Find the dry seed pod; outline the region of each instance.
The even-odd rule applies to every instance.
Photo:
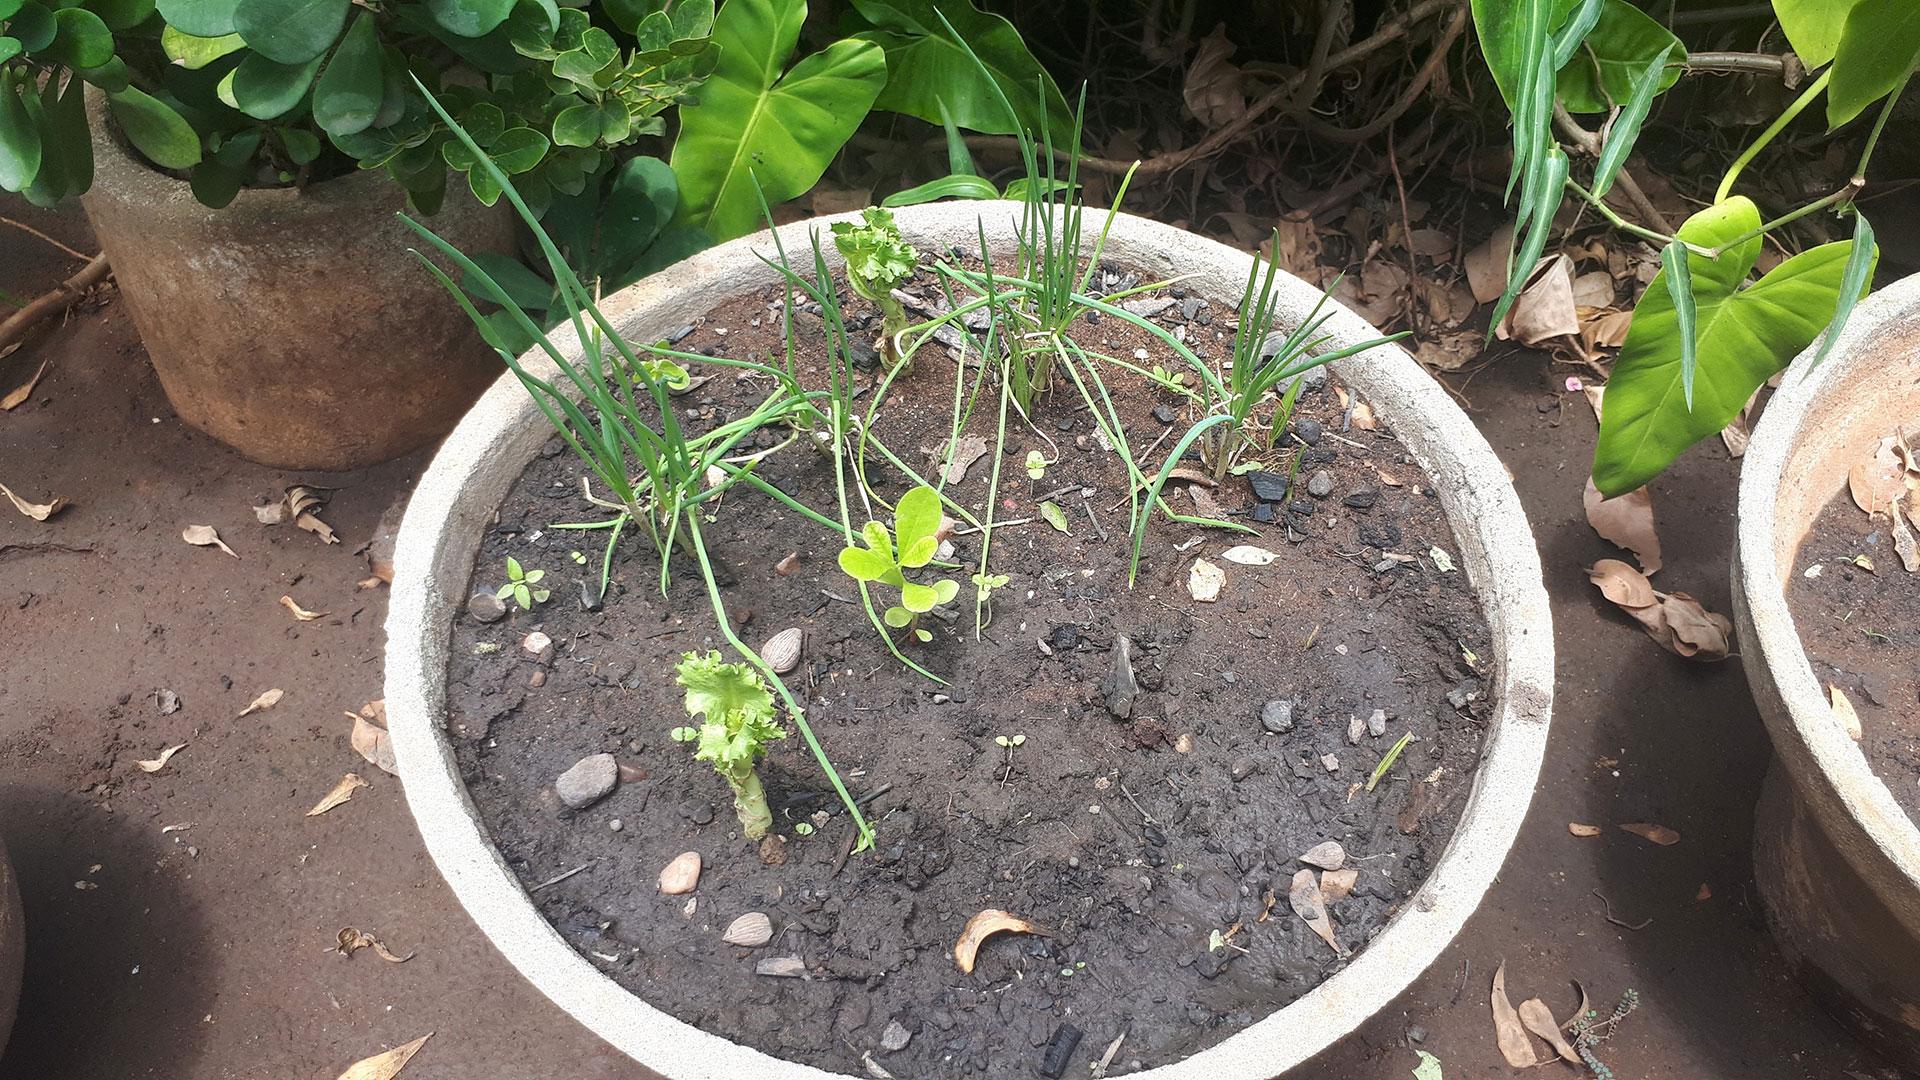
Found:
[[[785,675],[798,668],[804,639],[804,631],[796,626],[780,631],[767,641],[761,651],[762,657],[777,674]]]
[[[731,945],[751,948],[765,945],[772,939],[773,929],[769,916],[760,912],[750,912],[736,918],[723,933],[723,941]]]

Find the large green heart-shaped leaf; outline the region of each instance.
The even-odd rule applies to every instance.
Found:
[[[289,65],[303,64],[320,56],[340,37],[351,0],[240,0],[234,11],[234,27],[251,49],[274,62]]]
[[[130,143],[152,162],[166,168],[181,169],[189,168],[201,161],[201,140],[182,115],[171,106],[131,85],[108,95],[110,113]]]
[[[167,25],[187,34],[199,37],[216,38],[235,32],[235,12],[238,0],[156,0],[156,7]]]
[[[1833,59],[1849,12],[1858,4],[1860,0],[1772,0],[1774,14],[1794,51],[1804,66],[1810,69],[1820,67]]]
[[[681,107],[681,127],[670,160],[681,187],[683,220],[722,240],[751,232],[759,223],[761,208],[756,182],[770,204],[797,197],[811,187],[867,114],[886,81],[884,50],[868,41],[840,40],[781,74],[807,13],[804,0],[727,0],[716,17],[713,40],[721,49],[713,73],[701,89],[699,104]]]
[[[613,286],[624,277],[677,211],[679,200],[678,181],[668,164],[656,158],[640,157],[625,163],[615,177],[602,208],[596,271],[608,279],[606,285]]]
[[[1000,134],[1014,134],[1014,125],[992,84],[997,83],[1018,114],[1018,123],[1037,136],[1041,131],[1042,115],[1056,137],[1070,129],[1072,113],[1054,81],[1031,53],[1012,24],[1000,16],[979,10],[968,0],[854,0],[854,6],[877,30],[860,36],[881,45],[886,51],[888,80],[874,107],[914,116],[930,123],[941,123],[940,102],[945,101],[955,123],[972,130]],[[967,45],[964,49],[940,20],[943,14]],[[991,72],[991,81],[979,70],[982,64]],[[966,53],[968,47],[980,58],[978,63]]]
[[[353,134],[371,126],[384,98],[385,86],[381,50],[373,15],[363,11],[354,21],[315,84],[312,109],[315,122],[329,134]]]
[[[1631,99],[1637,79],[1651,63],[1663,57],[1677,62],[1687,55],[1683,44],[1666,27],[1625,0],[1606,0],[1599,18],[1586,37],[1584,44],[1558,73],[1557,92],[1569,111],[1577,113],[1604,112]],[[1673,85],[1683,72],[1677,64],[1667,67],[1657,86],[1661,92]]]
[[[1849,12],[1835,52],[1827,106],[1829,125],[1843,125],[1902,84],[1920,61],[1920,4],[1910,0],[1860,0]]]
[[[1720,431],[1743,409],[1755,390],[1808,346],[1834,316],[1851,245],[1849,241],[1826,244],[1792,257],[1743,290],[1761,247],[1758,235],[1733,243],[1762,224],[1757,206],[1743,196],[1695,213],[1677,233],[1682,240],[1705,249],[1730,245],[1716,260],[1693,252],[1687,255],[1695,307],[1696,359],[1692,408],[1685,403],[1678,315],[1663,272],[1645,289],[1607,387],[1604,414],[1593,466],[1593,483],[1607,498],[1625,494],[1647,483],[1692,444]]]

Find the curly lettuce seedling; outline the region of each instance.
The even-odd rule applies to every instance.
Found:
[[[746,838],[754,841],[765,836],[773,821],[756,767],[768,743],[787,734],[775,721],[771,691],[758,673],[746,664],[724,662],[716,651],[701,655],[689,652],[678,663],[676,681],[687,690],[684,705],[689,715],[702,719],[698,727],[677,727],[670,734],[675,741],[696,743],[695,759],[710,762],[733,789],[736,812]]]
[[[919,257],[917,250],[903,239],[889,210],[870,206],[863,211],[863,226],[846,221],[832,225],[834,243],[846,261],[848,282],[854,291],[880,308],[883,318],[883,349],[889,368],[899,362],[893,339],[907,326],[906,314],[900,302],[892,296],[892,290],[906,283],[915,272]]]
[[[958,583],[950,579],[939,579],[927,585],[906,580],[904,570],[926,566],[938,550],[941,512],[938,496],[933,488],[923,485],[906,492],[895,507],[895,535],[890,535],[884,523],[868,521],[860,536],[867,546],[847,545],[837,557],[842,570],[858,581],[891,585],[901,591],[901,604],[887,608],[883,616],[885,624],[896,629],[909,628],[920,642],[931,641],[932,633],[915,625],[919,617],[937,606],[952,601],[958,592]]]

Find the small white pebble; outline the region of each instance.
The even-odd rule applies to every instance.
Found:
[[[1101,807],[1097,804],[1088,806],[1088,813],[1097,815],[1101,812]]]
[[[618,818],[614,818],[609,821],[609,826],[610,830],[617,833],[623,829],[623,821]]]

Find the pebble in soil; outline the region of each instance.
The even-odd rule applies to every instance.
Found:
[[[528,655],[513,624],[459,620],[453,639],[448,723],[468,786],[498,848],[528,887],[591,864],[533,896],[543,913],[590,962],[670,1015],[785,1058],[858,1075],[872,1053],[897,1077],[1033,1075],[1064,1024],[1085,1032],[1072,1072],[1127,1029],[1126,1059],[1164,1065],[1218,1042],[1308,991],[1346,963],[1287,908],[1298,854],[1336,840],[1361,872],[1352,893],[1327,907],[1343,948],[1359,953],[1430,871],[1465,803],[1490,703],[1464,667],[1460,647],[1490,656],[1487,633],[1463,574],[1441,575],[1383,557],[1458,546],[1388,424],[1289,452],[1344,494],[1378,486],[1378,466],[1406,479],[1361,511],[1336,498],[1243,536],[1158,522],[1149,532],[1137,586],[1128,590],[1123,474],[1095,440],[1064,440],[1042,488],[1064,488],[1072,535],[1043,526],[1027,485],[1002,483],[1002,516],[1037,520],[995,533],[996,570],[1009,573],[984,642],[973,642],[970,604],[911,654],[951,683],[937,687],[894,663],[858,608],[822,594],[856,595],[836,566],[837,540],[744,488],[729,495],[704,533],[740,577],[723,595],[749,641],[798,628],[805,647],[788,682],[849,786],[877,829],[873,851],[848,856],[849,819],[797,733],[773,746],[761,769],[780,844],[742,839],[725,782],[667,733],[687,721],[671,671],[682,652],[724,647],[696,574],[678,563],[664,600],[655,558],[623,543],[601,612],[553,603],[539,612],[551,651]],[[575,541],[546,527],[577,516],[578,462],[562,453],[537,459],[504,500],[476,564],[556,564]],[[925,353],[874,429],[898,449],[937,445],[946,434],[950,361]],[[756,356],[776,346],[767,295],[740,302],[700,322],[680,347]],[[556,814],[555,776],[599,752],[645,769],[584,808]],[[833,510],[832,464],[816,454],[779,453],[755,471],[808,505]],[[1348,721],[1379,709],[1418,735],[1373,794],[1359,792],[1386,740],[1347,744]],[[960,928],[984,906],[1037,921],[1049,934],[989,937],[969,977],[949,957]],[[1187,568],[1240,542],[1278,552],[1270,566],[1230,565],[1219,603],[1188,606]],[[741,415],[757,401],[753,385],[715,378],[682,403],[695,430]],[[1143,446],[1163,430],[1152,389],[1115,380],[1116,406]],[[1314,369],[1294,417],[1337,431],[1340,412],[1326,371]],[[1108,318],[1074,331],[1168,364],[1157,340]],[[1252,523],[1264,505],[1243,476],[1210,492],[1223,512]],[[757,949],[722,941],[749,912],[765,915],[777,936]],[[978,465],[950,490],[969,506],[984,499],[987,469]],[[1222,353],[1230,337],[1231,313],[1188,339]],[[1035,418],[1050,433],[1075,403],[1065,388]],[[1210,936],[1239,922],[1242,952],[1209,949]],[[665,884],[660,875],[683,852],[702,869]],[[1105,686],[1124,635],[1130,677]],[[978,536],[955,536],[957,561],[978,558]],[[1081,509],[1080,485],[1110,538],[1102,542]],[[1008,476],[1030,447],[1008,442]],[[875,467],[873,480],[896,493],[899,478]],[[1278,456],[1269,471],[1284,481],[1294,464]],[[1277,881],[1279,907],[1259,923]]]

